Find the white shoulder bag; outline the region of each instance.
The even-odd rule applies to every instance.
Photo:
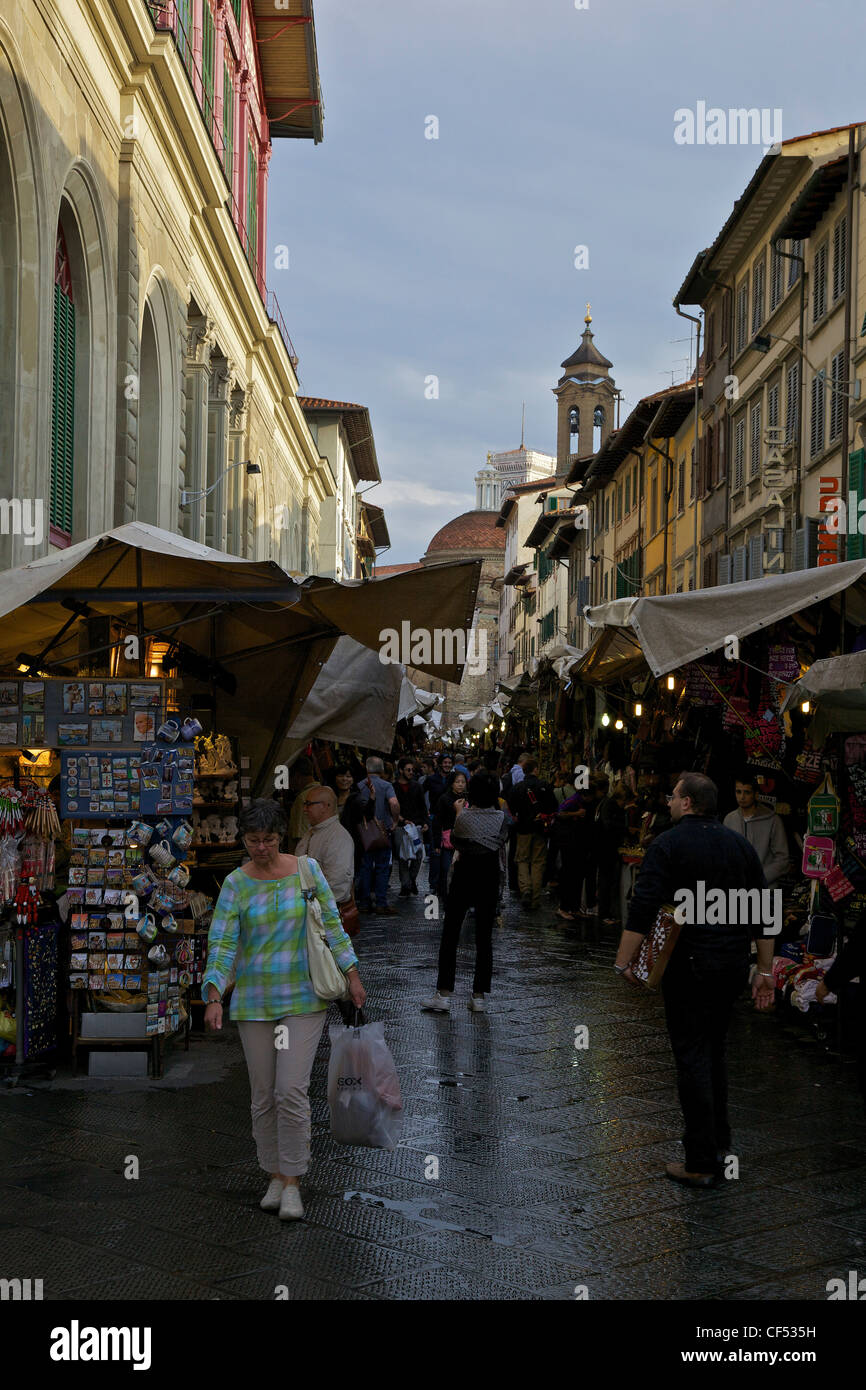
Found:
[[[311,870],[307,856],[298,856],[298,869],[302,891],[306,904],[306,938],[309,972],[315,993],[323,1000],[344,1000],[350,998],[347,980],[334,958],[325,936],[321,907],[317,897],[317,886]]]

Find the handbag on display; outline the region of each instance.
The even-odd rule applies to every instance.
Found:
[[[813,880],[810,898],[809,916],[807,920],[805,950],[809,954],[822,958],[834,955],[838,925],[834,915],[816,910],[819,899],[819,886],[816,880]],[[842,872],[838,865],[830,873]],[[829,887],[828,878],[823,881]]]
[[[823,878],[829,873],[833,866],[835,858],[835,842],[829,838],[808,833],[804,838],[804,843],[802,865],[802,871],[805,876],[811,878]]]
[[[650,991],[657,991],[680,934],[681,924],[675,920],[673,909],[662,907],[652,928],[646,935],[634,962],[625,973],[627,977],[641,983]]]
[[[835,835],[839,827],[839,799],[834,790],[831,775],[826,773],[820,786],[808,801],[808,831],[817,834]]]
[[[301,855],[298,859],[298,870],[306,906],[306,938],[309,974],[315,992],[319,998],[330,1001],[350,998],[347,979],[336,962],[325,937],[321,908],[317,895],[317,884],[311,869],[308,857]]]

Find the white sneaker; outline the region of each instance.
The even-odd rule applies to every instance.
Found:
[[[475,1012],[486,1012],[486,1003],[483,995],[476,995],[474,994],[469,997],[468,1006],[469,1010]]]
[[[283,1189],[279,1206],[279,1215],[281,1220],[294,1220],[303,1219],[304,1211],[298,1184],[287,1184]]]
[[[451,1003],[451,996],[443,995],[436,991],[431,999],[421,1004],[422,1010],[450,1013]]]
[[[275,1178],[271,1180],[265,1195],[260,1202],[260,1207],[263,1211],[270,1212],[275,1212],[279,1210],[284,1186],[281,1179]]]

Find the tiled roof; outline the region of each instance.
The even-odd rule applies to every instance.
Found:
[[[557,479],[555,475],[550,476],[520,484],[510,485],[507,489],[507,493],[520,493],[543,489],[556,483]]]
[[[409,563],[382,566],[376,565],[374,569],[374,578],[385,577],[417,569],[422,567],[420,562],[413,562]]]
[[[304,396],[298,396],[298,402],[302,409],[353,410],[365,410],[365,406],[359,404]]]
[[[427,555],[444,550],[451,550],[472,552],[479,549],[505,550],[505,536],[502,530],[496,527],[498,511],[473,510],[455,518],[439,530],[431,541],[426,551]]]

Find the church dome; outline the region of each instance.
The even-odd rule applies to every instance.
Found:
[[[602,355],[593,344],[593,335],[588,326],[582,336],[580,345],[576,351],[561,364],[565,370],[580,366],[588,366],[608,369],[612,367],[612,362]]]
[[[435,534],[427,548],[426,555],[443,551],[456,551],[473,552],[479,550],[505,550],[505,530],[496,526],[499,512],[490,510],[471,510],[451,520]]]

